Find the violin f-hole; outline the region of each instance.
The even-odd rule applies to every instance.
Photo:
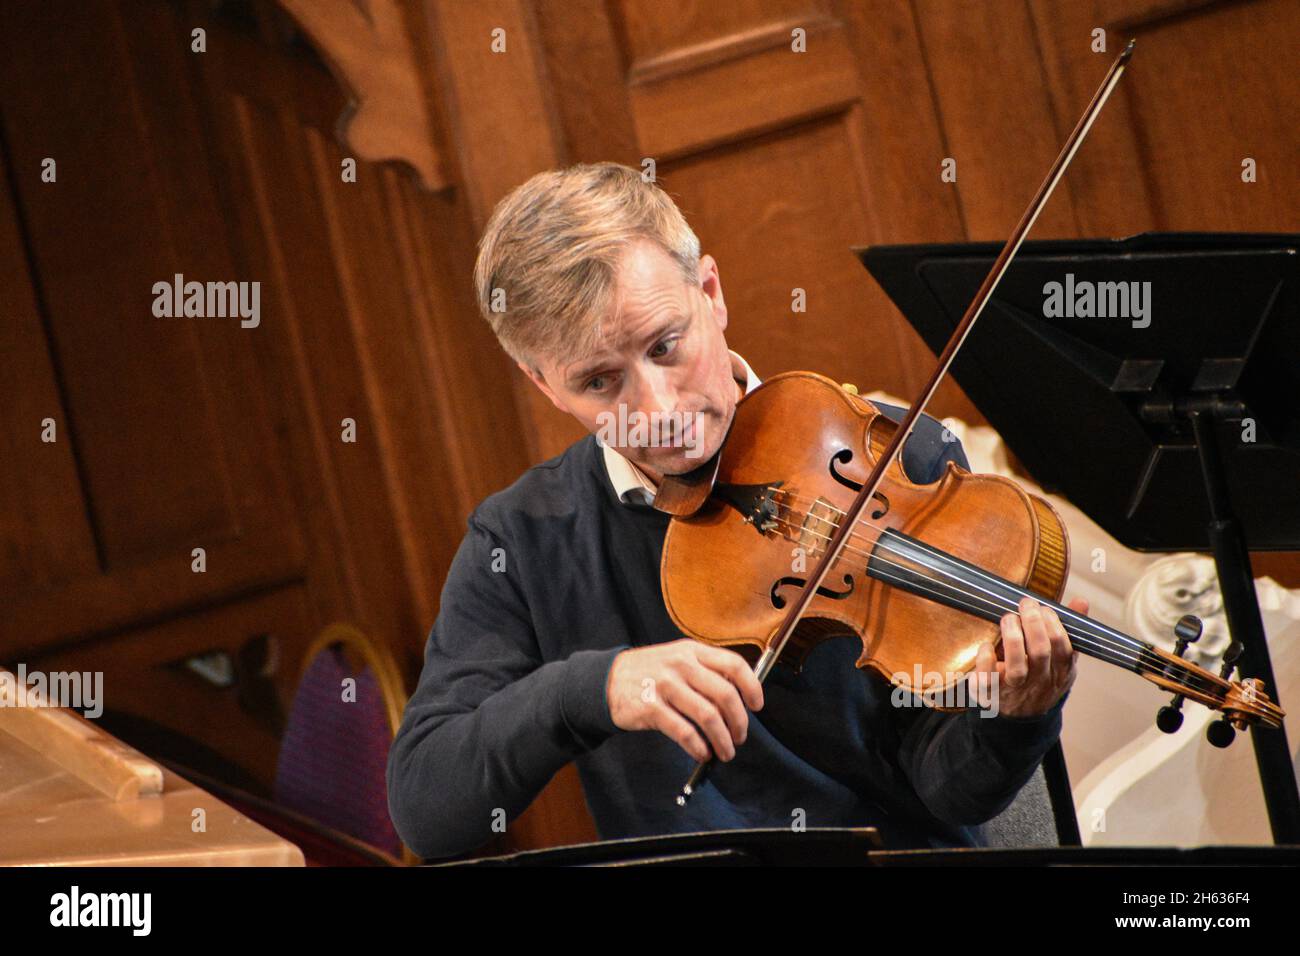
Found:
[[[807,579],[791,576],[778,579],[772,586],[770,594],[772,605],[778,609],[784,608],[787,600],[777,592],[782,588],[788,586],[803,588],[806,584]],[[842,591],[836,591],[825,586],[818,586],[817,595],[842,600],[852,595],[855,587],[855,581],[851,574],[846,573],[843,577],[846,588]]]
[[[854,456],[853,450],[845,448],[833,455],[828,465],[828,471],[835,480],[857,493],[862,490],[862,484],[840,473],[837,469],[838,465],[848,463]],[[871,496],[880,503],[880,507],[871,512],[871,518],[876,521],[884,517],[890,509],[889,497],[878,491]]]

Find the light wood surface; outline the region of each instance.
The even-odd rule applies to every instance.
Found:
[[[114,802],[121,802],[159,794],[162,789],[162,769],[132,748],[96,727],[93,723],[74,711],[48,707],[43,696],[25,685],[11,672],[0,669],[0,706],[6,708],[0,725],[9,734]]]
[[[73,712],[32,708],[0,707],[0,865],[151,866],[303,866],[305,860],[300,849],[173,773],[157,765]],[[127,785],[127,774],[136,782]]]

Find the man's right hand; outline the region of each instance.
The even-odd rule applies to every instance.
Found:
[[[657,730],[672,739],[698,761],[706,760],[712,755],[725,762],[735,757],[735,747],[747,738],[748,716],[746,707],[755,712],[763,707],[763,688],[746,661],[736,652],[687,639],[623,651],[614,658],[607,681],[606,694],[613,723],[623,730]]]

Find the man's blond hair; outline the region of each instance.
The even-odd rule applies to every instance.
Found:
[[[498,202],[480,241],[474,276],[479,309],[492,328],[504,350],[515,360],[535,368],[539,357],[583,359],[598,351],[617,285],[617,267],[627,246],[637,240],[651,240],[675,261],[685,283],[698,285],[700,242],[668,194],[632,168],[609,161],[538,173]]]

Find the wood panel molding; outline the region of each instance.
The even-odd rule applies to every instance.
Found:
[[[837,19],[823,14],[816,14],[810,17],[791,18],[776,22],[759,23],[743,31],[710,39],[702,43],[672,48],[665,52],[633,61],[628,70],[627,83],[631,86],[640,85],[705,69],[748,56],[776,49],[790,50],[793,31],[797,28],[805,29],[809,42],[843,28]]]
[[[399,162],[410,166],[425,189],[440,190],[449,185],[430,121],[430,113],[401,5],[395,0],[353,0],[349,3],[308,0],[278,0],[281,6],[302,26],[352,100],[338,121],[337,136],[360,157],[372,162]]]
[[[566,150],[551,96],[534,10],[520,0],[482,0],[472,3],[424,1],[423,9],[431,61],[437,73],[450,141],[455,144],[457,182],[463,190],[475,242],[479,237],[497,201],[538,172],[563,165]],[[542,462],[580,436],[582,431],[569,417],[553,410],[544,396],[511,364],[494,366],[506,370],[521,422],[538,422],[537,428],[525,428],[522,440],[530,463]],[[490,47],[494,30],[504,30],[505,52],[497,53]]]
[[[638,143],[645,154],[661,161],[682,157],[848,109],[861,96],[861,81],[842,23],[827,16],[809,20],[768,24],[699,45],[674,49],[660,56],[634,64],[629,73],[628,94]],[[796,53],[791,50],[791,30],[798,25],[807,30],[807,52]]]

